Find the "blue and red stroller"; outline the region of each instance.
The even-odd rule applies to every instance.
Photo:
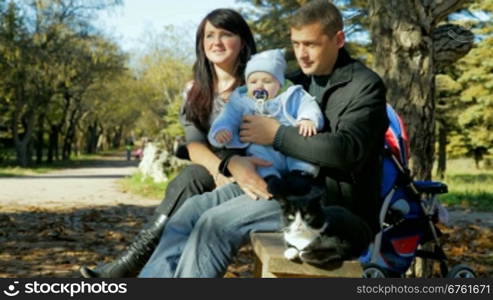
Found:
[[[467,277],[476,277],[474,271],[466,265],[461,264],[449,269],[446,256],[439,240],[440,232],[436,225],[439,220],[439,213],[444,211],[436,196],[447,192],[447,185],[441,182],[429,181],[413,181],[408,168],[409,150],[408,136],[402,120],[389,104],[386,109],[390,124],[385,137],[385,148],[383,158],[383,171],[381,193],[382,205],[379,216],[380,230],[376,235],[366,254],[360,258],[364,271],[364,278],[402,277],[409,268],[416,257],[420,257],[439,261],[441,274],[444,277],[460,278]],[[432,241],[432,251],[420,250],[419,246]]]

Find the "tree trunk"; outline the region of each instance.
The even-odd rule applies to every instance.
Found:
[[[480,163],[483,158],[483,149],[481,148],[477,148],[473,150],[473,155],[475,163],[475,166],[479,171],[480,167]]]
[[[75,134],[77,122],[77,119],[78,109],[74,109],[69,119],[69,125],[66,133],[64,139],[63,147],[62,152],[62,160],[69,160],[72,153],[72,147],[75,140]]]
[[[459,8],[465,0],[444,0],[438,1],[412,0],[370,0],[370,30],[375,56],[375,69],[383,78],[388,89],[387,100],[403,117],[409,131],[411,151],[411,166],[413,175],[418,179],[427,180],[431,179],[431,173],[433,164],[435,123],[435,79],[434,43],[433,34],[437,23],[451,13]]]
[[[118,126],[114,129],[114,133],[112,136],[112,140],[111,142],[112,148],[116,149],[120,147],[123,135],[123,126]]]
[[[45,120],[44,115],[40,115],[38,119],[38,123],[36,133],[36,145],[35,143],[36,149],[36,162],[37,164],[41,164],[43,159],[44,137],[44,124]]]
[[[436,172],[437,176],[440,180],[443,180],[445,175],[446,169],[446,165],[447,155],[446,151],[447,141],[447,136],[448,132],[444,124],[440,122],[438,124],[438,155],[437,174]]]
[[[63,114],[61,119],[59,122],[52,126],[52,132],[54,156],[55,160],[59,161],[61,159],[60,150],[64,151],[60,147],[60,136],[64,137],[63,133],[63,129],[67,119],[70,113],[70,108],[73,101],[71,100],[73,99],[71,95],[67,90],[63,94],[64,103]]]
[[[18,129],[20,118],[19,113],[16,109],[12,122],[12,128],[14,140],[16,151],[17,160],[18,164],[22,167],[28,167],[31,163],[31,153],[29,149],[30,144],[34,126],[35,116],[33,110],[28,110],[23,118],[24,122],[24,131],[22,137]]]
[[[419,13],[425,9],[419,1],[391,1],[371,0],[370,28],[375,51],[375,69],[383,78],[388,89],[387,100],[403,117],[408,127],[410,139],[412,172],[417,178],[427,180],[431,179],[431,170],[433,162],[435,114],[434,91],[433,45],[431,37],[431,19],[427,19]]]
[[[47,162],[51,164],[54,160],[58,160],[59,159],[58,154],[58,141],[60,128],[56,125],[52,125],[51,128],[49,136],[49,142],[47,158]]]
[[[95,153],[95,146],[94,140],[97,135],[97,126],[94,121],[93,123],[88,126],[88,128],[86,138],[86,153],[89,154]]]

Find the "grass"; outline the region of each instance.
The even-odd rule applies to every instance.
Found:
[[[440,201],[445,204],[452,206],[463,208],[470,208],[477,211],[493,211],[493,169],[476,169],[473,159],[455,159],[447,162],[447,170],[446,175],[443,181],[448,185],[449,193],[440,196]]]
[[[138,195],[148,198],[157,199],[162,199],[168,183],[175,175],[168,176],[168,182],[158,183],[154,182],[150,177],[144,178],[143,173],[137,172],[131,177],[127,177],[119,180],[120,189],[125,192],[127,192]]]

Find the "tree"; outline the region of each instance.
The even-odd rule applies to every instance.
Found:
[[[435,76],[439,63],[440,52],[448,51],[450,55],[440,56],[445,58],[452,57],[450,61],[443,63],[449,63],[465,55],[473,42],[468,31],[463,42],[456,39],[449,33],[451,29],[447,27],[440,27],[439,23],[452,13],[459,10],[466,4],[466,0],[420,1],[394,1],[372,0],[368,3],[370,7],[370,29],[375,55],[375,69],[383,78],[388,88],[387,100],[402,114],[407,124],[410,136],[412,168],[414,175],[420,179],[431,179],[431,172],[433,164],[435,135]],[[435,49],[439,46],[446,49]]]
[[[483,155],[487,153],[487,149],[492,147],[491,140],[488,133],[491,128],[491,107],[486,99],[477,92],[486,88],[490,85],[488,75],[491,71],[490,65],[491,61],[487,53],[487,49],[492,46],[491,35],[493,27],[490,17],[493,10],[493,1],[489,0],[473,2],[469,8],[460,14],[461,18],[453,18],[454,22],[470,28],[476,35],[474,47],[470,52],[456,63],[439,71],[444,74],[437,75],[437,103],[438,160],[437,175],[443,176],[446,168],[446,156],[455,157],[474,156],[477,167]]]
[[[25,25],[20,15],[20,11],[16,3],[10,2],[7,9],[2,12],[0,22],[0,43],[2,46],[0,49],[0,70],[3,75],[0,81],[0,89],[7,113],[10,117],[11,127],[12,133],[16,147],[17,157],[22,166],[29,163],[27,154],[30,137],[33,131],[35,107],[31,103],[36,100],[29,95],[28,91],[31,87],[27,84],[19,84],[20,82],[24,83],[28,83],[29,66],[32,62],[32,56],[30,52],[29,34]],[[23,137],[19,134],[20,126],[24,127]]]
[[[77,56],[81,52],[75,49],[93,39],[97,34],[89,23],[90,13],[97,9],[101,9],[120,2],[107,0],[82,1],[78,0],[32,0],[18,5],[14,2],[9,2],[8,9],[1,14],[0,19],[1,28],[0,37],[3,46],[0,50],[0,66],[5,74],[11,75],[0,79],[1,92],[6,108],[11,115],[11,128],[15,143],[18,161],[20,165],[25,166],[31,163],[31,151],[33,144],[33,133],[37,130],[38,161],[41,160],[43,147],[45,122],[48,118],[53,116],[47,109],[53,106],[51,102],[55,99],[60,99],[57,94],[69,95],[66,88],[71,85],[75,73],[80,65]],[[87,50],[91,59],[99,59],[88,45]],[[72,136],[75,127],[71,125],[68,136]],[[90,79],[91,75],[83,79]]]
[[[183,94],[186,83],[191,80],[191,62],[183,58],[183,54],[191,50],[181,49],[177,52],[175,48],[171,46],[178,37],[177,33],[173,27],[166,27],[158,40],[149,41],[150,47],[144,55],[140,58],[138,66],[136,70],[136,76],[140,83],[141,87],[141,92],[146,94],[141,98],[148,100],[141,104],[143,116],[139,120],[137,124],[137,128],[146,129],[145,135],[158,137],[164,143],[166,150],[171,151],[176,137],[183,135],[183,130],[178,119],[179,106],[183,103]]]
[[[456,81],[457,75],[455,66],[449,68],[448,74],[438,74],[436,77],[436,93],[437,100],[436,104],[437,136],[438,151],[437,152],[438,159],[437,164],[437,176],[441,179],[443,179],[445,175],[447,162],[447,146],[449,142],[449,137],[452,132],[458,132],[458,116],[460,112],[464,107],[460,100],[460,93],[463,88],[461,84]]]
[[[460,62],[459,67],[463,73],[457,81],[466,87],[461,94],[461,100],[469,105],[460,115],[459,123],[462,129],[465,145],[467,149],[467,154],[474,158],[477,167],[479,167],[479,163],[488,152],[488,150],[493,148],[493,61],[490,57],[491,50],[493,46],[493,37],[489,37],[483,41],[466,57]]]

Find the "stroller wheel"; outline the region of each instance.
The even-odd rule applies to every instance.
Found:
[[[455,266],[447,273],[447,278],[476,278],[476,275],[474,271],[468,266],[464,264],[460,264]]]
[[[388,278],[390,277],[388,271],[381,267],[375,264],[367,264],[363,265],[363,278]]]

